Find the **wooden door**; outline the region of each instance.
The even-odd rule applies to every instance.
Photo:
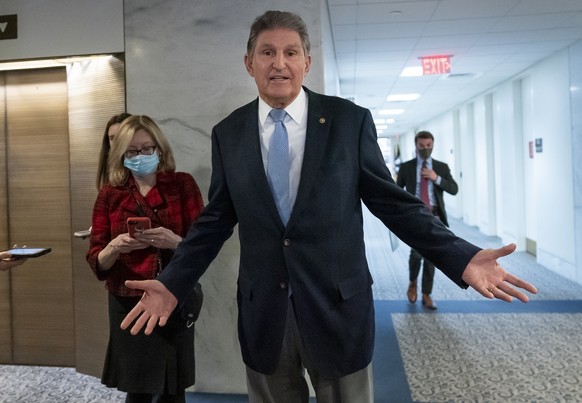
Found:
[[[10,272],[10,284],[12,331],[12,361],[17,364],[74,365],[74,321],[71,255],[71,236],[67,83],[65,68],[6,71],[5,84],[5,146],[8,237],[9,246],[13,244],[53,248],[51,254],[35,259],[31,259],[24,265]]]

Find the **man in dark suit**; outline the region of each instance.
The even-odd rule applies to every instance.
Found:
[[[143,326],[148,335],[156,325],[165,325],[168,316],[185,298],[205,271],[237,224],[240,241],[240,260],[237,297],[239,342],[246,367],[250,402],[308,402],[309,390],[303,374],[308,371],[319,402],[373,402],[371,363],[374,340],[374,311],[371,276],[366,262],[362,223],[361,201],[396,234],[433,261],[460,287],[472,286],[487,298],[528,300],[527,296],[511,285],[535,292],[535,287],[503,270],[495,260],[514,251],[514,244],[495,250],[483,250],[455,236],[414,197],[397,186],[392,179],[377,144],[374,124],[369,111],[343,99],[316,94],[301,85],[311,65],[309,37],[303,19],[289,12],[269,11],[256,19],[251,28],[245,59],[246,70],[255,80],[259,94],[258,98],[237,110],[214,127],[212,135],[212,172],[208,204],[177,250],[172,261],[157,280],[129,281],[126,286],[146,291],[139,305],[127,316],[121,326],[136,334]],[[280,137],[288,137],[288,152],[278,158],[289,165],[283,188],[272,176],[280,169],[271,164],[272,149],[280,150]]]
[[[447,227],[448,223],[443,195],[444,191],[453,195],[457,194],[458,186],[451,174],[447,164],[436,160],[431,157],[435,137],[429,131],[421,131],[415,135],[415,142],[417,157],[402,164],[397,176],[397,185],[405,189],[410,193],[420,198],[428,208],[431,213],[439,217]],[[424,259],[423,271],[421,288],[422,292],[422,305],[429,309],[438,309],[430,296],[432,291],[435,271],[435,267],[429,260]],[[409,276],[410,282],[407,293],[408,300],[414,304],[417,299],[417,281],[423,257],[417,250],[411,248],[409,260]]]

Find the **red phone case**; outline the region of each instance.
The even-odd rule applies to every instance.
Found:
[[[130,237],[134,238],[136,232],[142,232],[146,229],[151,229],[151,221],[149,217],[128,217],[127,222],[128,230]]]

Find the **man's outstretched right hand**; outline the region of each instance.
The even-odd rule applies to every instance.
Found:
[[[159,280],[129,280],[124,283],[129,288],[143,290],[144,293],[141,299],[131,311],[125,317],[120,326],[122,330],[126,330],[133,322],[130,333],[135,336],[146,325],[144,335],[150,335],[153,331],[156,325],[165,326],[166,322],[177,305],[177,299]]]

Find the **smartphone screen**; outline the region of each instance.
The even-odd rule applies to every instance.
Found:
[[[50,252],[52,248],[14,248],[7,251],[12,254],[12,258],[29,258],[41,256]]]

